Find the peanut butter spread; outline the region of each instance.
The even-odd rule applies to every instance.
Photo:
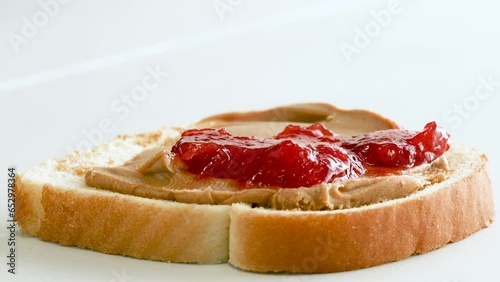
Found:
[[[300,188],[241,188],[235,180],[216,178],[199,179],[196,175],[179,170],[170,154],[171,147],[161,147],[144,151],[119,167],[100,167],[91,169],[86,175],[86,184],[93,187],[136,196],[188,203],[207,204],[221,204],[244,203],[276,209],[329,210],[357,207],[404,197],[410,194],[423,189],[427,186],[444,181],[449,173],[449,168],[445,155],[433,162],[390,175],[359,178]],[[320,122],[333,131],[344,136],[350,136],[378,130],[397,128],[395,123],[377,114],[362,110],[342,110],[326,104],[299,104],[264,111],[241,113],[230,113],[209,117],[192,126],[194,128],[212,127],[217,128],[224,128],[230,133],[235,135],[267,138],[275,135],[291,123],[305,125],[316,122]]]

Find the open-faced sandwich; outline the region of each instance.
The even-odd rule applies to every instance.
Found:
[[[490,224],[494,218],[493,195],[487,168],[487,158],[475,150],[462,145],[451,144],[448,133],[431,121],[420,131],[406,130],[387,118],[365,110],[342,110],[327,104],[297,104],[263,111],[221,114],[204,119],[187,127],[171,127],[147,133],[123,136],[85,152],[74,152],[62,159],[50,160],[38,167],[23,173],[17,178],[16,199],[18,204],[16,218],[24,233],[44,240],[106,253],[170,262],[211,264],[228,262],[241,269],[260,272],[317,273],[359,269],[399,260],[414,254],[424,253],[462,239]]]

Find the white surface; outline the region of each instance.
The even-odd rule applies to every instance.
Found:
[[[12,31],[20,35],[24,17],[30,18],[42,9],[36,1],[2,1],[0,6],[0,112],[1,188],[6,186],[6,168],[14,164],[21,173],[54,156],[63,156],[68,151],[90,141],[84,133],[95,131],[103,120],[111,122],[114,128],[103,134],[103,140],[112,139],[116,134],[138,132],[193,121],[210,114],[231,110],[250,110],[297,102],[324,101],[348,108],[367,108],[384,114],[410,128],[419,129],[428,121],[436,120],[453,134],[454,141],[474,146],[489,156],[497,206],[499,202],[498,177],[500,154],[498,148],[500,86],[495,86],[489,96],[483,99],[460,120],[460,125],[444,115],[456,105],[471,102],[482,77],[500,81],[500,34],[499,3],[492,1],[401,1],[402,12],[393,15],[390,23],[348,62],[340,49],[342,42],[352,44],[356,26],[362,29],[374,19],[371,12],[386,9],[388,1],[272,1],[232,1],[235,7],[220,19],[213,5],[214,1],[108,1],[101,3],[75,0],[65,5],[16,52],[7,37]],[[339,281],[499,281],[500,231],[497,223],[465,240],[430,253],[374,268],[337,274],[298,276],[253,274],[239,271],[227,265],[205,266],[171,264],[138,260],[65,247],[18,235],[18,275],[8,275],[4,261],[7,252],[5,220],[6,196],[4,191],[0,196],[1,219],[0,228],[0,281],[209,281]],[[127,113],[120,97],[141,85],[149,67],[157,67],[170,74]]]

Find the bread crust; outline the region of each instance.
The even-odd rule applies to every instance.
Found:
[[[429,193],[361,208],[323,212],[284,212],[250,208],[242,204],[234,205],[231,211],[230,238],[230,263],[244,270],[264,272],[319,273],[344,271],[369,267],[399,260],[415,254],[422,254],[460,240],[487,226],[493,221],[494,216],[493,193],[485,159],[483,163],[467,177],[457,180]]]
[[[17,180],[16,194],[19,199],[16,214],[16,218],[24,233],[45,240],[69,246],[75,246],[110,254],[116,254],[145,259],[172,262],[210,264],[226,262],[228,258],[228,244],[229,206],[194,205],[148,199],[114,193],[96,193],[90,188],[86,193],[80,189],[72,190],[47,184],[42,186],[28,181],[21,176]]]

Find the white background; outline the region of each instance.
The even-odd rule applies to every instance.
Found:
[[[16,166],[21,173],[50,158],[64,156],[68,151],[89,143],[108,140],[120,133],[135,133],[195,121],[205,116],[225,111],[261,109],[297,102],[324,101],[346,108],[365,108],[379,112],[412,129],[421,129],[426,122],[434,120],[451,132],[454,142],[469,144],[488,155],[498,207],[499,136],[500,76],[500,4],[495,1],[460,1],[401,0],[398,14],[394,13],[386,26],[374,31],[367,46],[356,45],[357,27],[361,30],[374,24],[374,13],[387,9],[389,1],[240,1],[236,0],[174,1],[73,1],[51,7],[50,17],[38,1],[0,1],[0,169],[0,187],[6,187],[7,167]],[[497,223],[463,241],[433,252],[394,263],[363,270],[336,274],[305,276],[259,275],[239,271],[227,265],[205,266],[171,264],[138,260],[60,246],[25,237],[18,233],[18,275],[7,274],[6,192],[1,193],[0,281],[181,281],[253,281],[257,279],[264,281],[499,281],[500,231]],[[170,73],[141,100],[127,106],[122,100],[141,85],[149,67]],[[101,136],[96,133],[103,119],[113,125]],[[347,58],[340,49],[349,44],[359,52]],[[488,93],[482,85],[481,79],[494,81]],[[37,24],[34,31],[26,33],[26,21]],[[231,5],[230,10],[218,12],[214,5],[222,9]],[[461,106],[466,110],[460,115],[457,111]]]

